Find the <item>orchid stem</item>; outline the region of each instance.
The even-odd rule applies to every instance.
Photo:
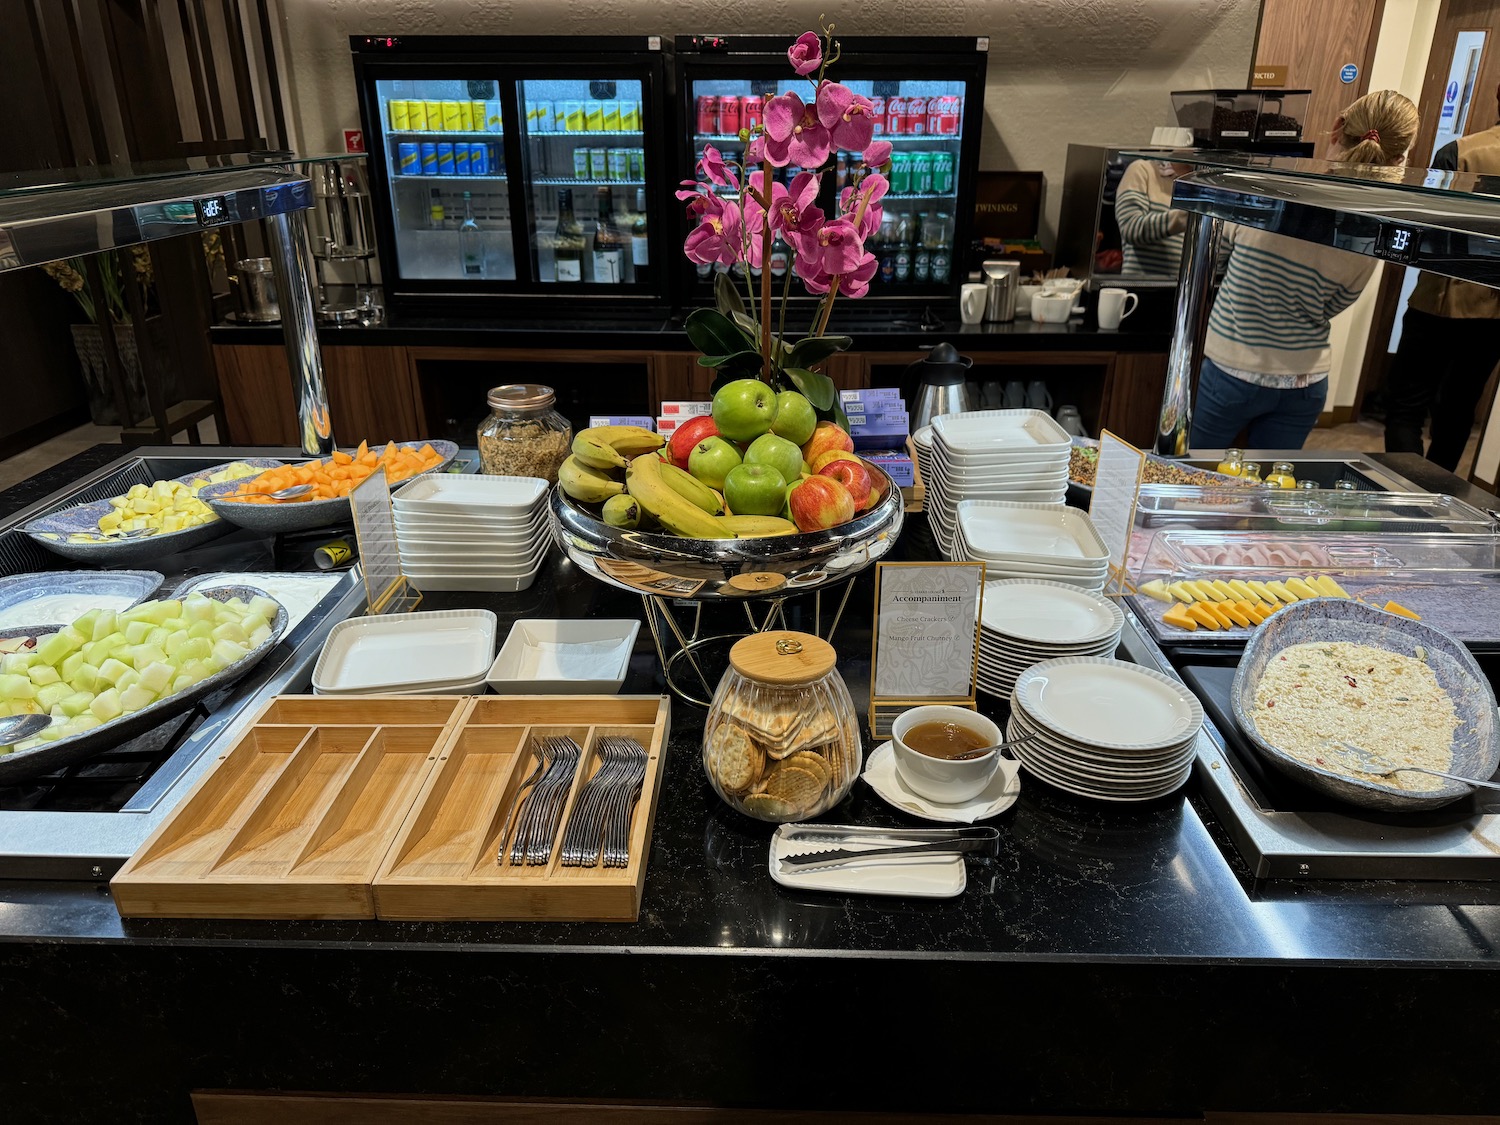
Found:
[[[769,204],[772,193],[770,187],[773,171],[769,159],[762,162],[762,212],[763,216],[760,312],[762,335],[763,381],[773,383],[771,355],[770,302],[770,287],[771,283],[770,262],[772,239],[772,228]]]
[[[792,277],[791,261],[788,261],[784,278],[779,310],[778,339],[785,341],[785,323]],[[763,269],[768,273],[770,268],[769,262],[763,262]]]

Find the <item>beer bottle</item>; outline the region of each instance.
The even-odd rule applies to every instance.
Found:
[[[913,270],[913,227],[910,213],[903,213],[898,216],[895,232],[894,278],[897,283],[906,284],[911,282]]]

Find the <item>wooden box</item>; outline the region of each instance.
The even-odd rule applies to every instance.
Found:
[[[288,697],[274,699],[111,881],[117,906],[123,916],[279,918],[525,918],[633,920],[638,912],[669,719],[668,701],[661,697]],[[647,774],[631,825],[631,863],[623,869],[563,868],[558,863],[512,871],[495,863],[495,840],[530,761],[528,741],[533,734],[571,734],[585,750],[573,781],[559,840],[578,791],[597,767],[595,743],[600,735],[628,734],[649,751]]]

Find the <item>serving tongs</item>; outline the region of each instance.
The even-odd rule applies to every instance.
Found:
[[[953,855],[982,851],[993,854],[998,850],[998,829],[988,827],[922,830],[862,830],[832,826],[843,828],[844,834],[832,837],[850,842],[884,838],[906,840],[904,844],[873,848],[838,848],[781,856],[780,862],[784,868],[800,870],[837,866],[855,862],[879,861],[922,854]],[[817,835],[798,835],[794,832],[785,839],[818,839]]]

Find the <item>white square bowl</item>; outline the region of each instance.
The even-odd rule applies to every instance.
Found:
[[[529,514],[545,496],[549,486],[544,479],[527,477],[468,475],[449,475],[431,479],[417,478],[397,491],[392,498],[393,507],[397,512],[487,515]]]
[[[408,512],[394,512],[394,522],[398,531],[480,535],[521,532],[545,526],[547,522],[545,506],[533,514],[490,518],[471,516],[447,515],[435,512],[426,512],[414,515]]]
[[[383,689],[401,690],[426,685],[441,686],[469,682],[484,671],[492,659],[499,625],[492,611],[468,609],[352,618],[338,624],[329,634],[312,675],[314,690],[334,692],[374,692]]]
[[[1063,452],[1065,457],[1071,443],[1071,436],[1046,412],[1034,409],[973,411],[939,416],[933,421],[934,451],[947,453],[957,459],[972,457],[1032,457],[1038,454]]]
[[[622,687],[640,625],[639,620],[567,620],[534,619],[515,622],[486,679],[491,690],[499,694],[616,694]]]
[[[968,543],[993,558],[1033,564],[1054,560],[1075,565],[1108,565],[1109,552],[1087,514],[1077,509],[1037,504],[982,500],[964,500],[957,507],[958,530]]]

